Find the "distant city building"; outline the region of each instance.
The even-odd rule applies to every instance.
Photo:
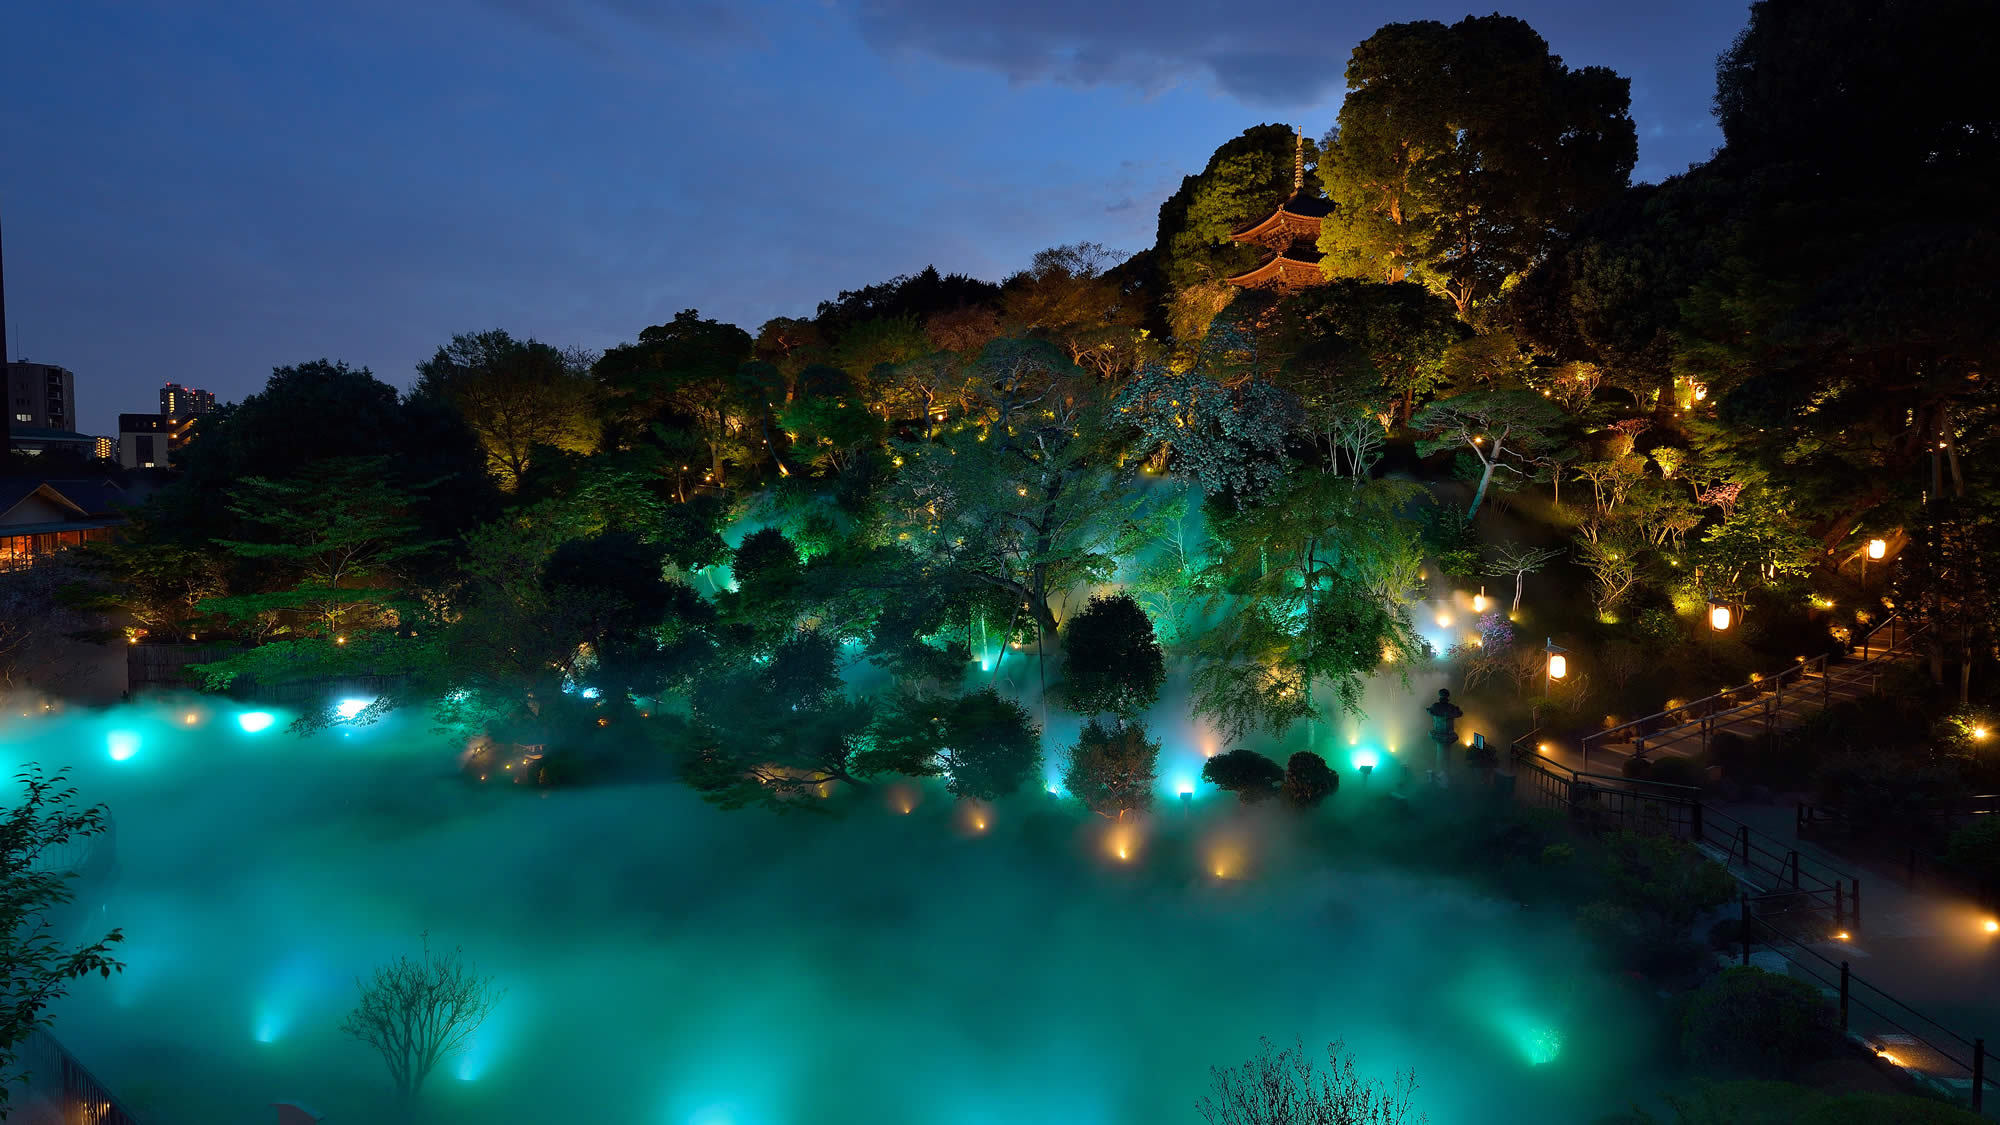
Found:
[[[117,455],[117,439],[109,436],[98,436],[93,439],[93,456],[100,460],[108,460],[115,459]]]
[[[161,415],[168,418],[189,418],[211,413],[215,408],[215,396],[208,391],[170,382],[163,385],[159,397]]]
[[[94,455],[99,441],[105,440],[72,431],[41,426],[28,425],[17,421],[12,425],[11,438],[14,450],[25,455],[34,456],[58,450],[70,450],[86,459]]]
[[[121,465],[128,469],[169,467],[173,455],[188,439],[194,424],[194,418],[177,419],[158,414],[120,414],[117,456]]]
[[[73,372],[59,366],[23,361],[6,363],[7,379],[6,412],[17,436],[22,426],[60,431],[74,431],[76,421]]]

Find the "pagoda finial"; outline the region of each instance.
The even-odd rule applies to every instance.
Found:
[[[1304,141],[1302,127],[1295,127],[1296,139],[1295,148],[1294,193],[1295,197],[1303,191],[1303,147]]]

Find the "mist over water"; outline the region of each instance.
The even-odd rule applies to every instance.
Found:
[[[1297,824],[1275,810],[1247,814],[1205,786],[1186,811],[1171,797],[1155,817],[1121,828],[1043,793],[971,811],[930,786],[902,785],[835,797],[841,816],[716,811],[670,783],[551,791],[467,783],[454,769],[457,749],[413,714],[300,740],[283,727],[244,731],[238,705],[172,700],[95,712],[77,710],[0,725],[0,766],[68,766],[84,800],[108,804],[115,824],[116,877],[83,889],[91,926],[125,928],[124,975],[80,982],[57,1010],[56,1034],[148,1122],[270,1122],[272,1101],[302,1101],[338,1125],[390,1119],[390,1083],[378,1056],[337,1032],[361,975],[429,936],[497,978],[507,993],[468,1051],[441,1064],[423,1092],[424,1119],[439,1122],[631,1121],[664,1125],[978,1125],[1196,1122],[1210,1066],[1248,1059],[1262,1035],[1315,1053],[1342,1037],[1369,1074],[1416,1068],[1419,1103],[1436,1123],[1585,1120],[1630,1100],[1618,1084],[1636,1065],[1611,982],[1596,972],[1568,926],[1456,885],[1302,845]],[[1163,790],[1200,762],[1202,732],[1161,725]],[[1362,797],[1352,771],[1332,753],[1343,792],[1318,818],[1349,817]]]

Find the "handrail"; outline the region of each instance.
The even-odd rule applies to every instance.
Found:
[[[1986,1085],[2000,1086],[2000,1080],[1988,1074],[1984,1065],[1984,1039],[1967,1039],[1879,987],[1857,977],[1846,962],[1837,962],[1753,914],[1748,917],[1750,934],[1762,928],[1769,936],[1762,942],[1803,972],[1805,976],[1838,997],[1843,1031],[1848,1031],[1848,1006],[1852,1002],[1965,1072],[1973,1088],[1969,1091],[1974,1109],[1981,1109]],[[1806,960],[1779,946],[1780,941],[1811,958]],[[1863,988],[1874,995],[1875,1003],[1854,994]],[[1952,1041],[1957,1050],[1940,1045],[1939,1039]],[[1882,1009],[1887,1007],[1901,1010],[1901,1016]],[[1825,968],[1814,972],[1813,960]],[[1922,1025],[1926,1031],[1919,1031],[1912,1024]]]
[[[1781,700],[1787,684],[1808,678],[1808,673],[1816,673],[1822,684],[1823,696],[1830,688],[1830,653],[1794,664],[1770,676],[1753,678],[1749,682],[1585,736],[1581,741],[1586,763],[1592,744],[1629,741],[1615,736],[1636,731],[1640,742],[1647,733],[1675,731],[1696,721],[1712,722],[1758,707],[1771,709],[1773,701]],[[1901,632],[1901,614],[1893,614],[1863,636],[1860,646],[1864,657],[1854,666],[1857,671],[1905,649],[1909,642],[1926,630],[1927,624]],[[1890,646],[1875,655],[1868,655],[1876,635],[1887,629],[1890,633]],[[1748,691],[1750,698],[1738,703],[1733,698]]]

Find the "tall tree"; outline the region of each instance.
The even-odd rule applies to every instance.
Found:
[[[643,433],[650,425],[679,413],[693,419],[709,454],[711,480],[719,486],[725,483],[725,460],[747,453],[742,432],[745,410],[737,373],[752,356],[754,343],[748,333],[733,325],[702,319],[696,309],[680,311],[670,323],[644,328],[636,343],[609,349],[598,361],[594,371],[610,395],[612,410],[628,433]]]
[[[461,951],[432,952],[426,936],[419,959],[404,955],[377,970],[370,983],[357,983],[361,993],[358,1005],[342,1022],[342,1032],[375,1048],[381,1054],[402,1099],[413,1100],[438,1062],[466,1046],[503,994],[490,977],[482,977],[465,964]]]
[[[518,341],[502,330],[459,335],[418,366],[419,379],[411,394],[437,397],[457,411],[480,441],[492,472],[506,490],[515,490],[537,446],[587,454],[596,450],[601,431],[595,408],[597,386],[588,372],[595,358],[585,353],[563,351],[535,340]]]
[[[1348,92],[1318,168],[1328,196],[1338,205],[1322,226],[1323,268],[1329,276],[1418,281],[1451,299],[1462,317],[1495,296],[1545,253],[1582,213],[1607,201],[1624,188],[1637,156],[1636,130],[1629,114],[1629,81],[1602,67],[1568,68],[1525,21],[1498,15],[1467,18],[1449,27],[1431,20],[1387,25],[1355,48],[1347,69]]]
[[[1160,743],[1147,738],[1144,726],[1135,722],[1108,728],[1093,718],[1087,721],[1066,759],[1062,785],[1095,814],[1121,820],[1125,813],[1150,808]]]
[[[1474,392],[1434,402],[1410,420],[1413,428],[1428,435],[1419,440],[1418,451],[1425,455],[1448,449],[1468,450],[1476,457],[1481,474],[1466,516],[1468,520],[1479,510],[1497,470],[1526,476],[1525,459],[1553,439],[1565,421],[1561,411],[1542,396],[1531,391],[1514,389]]]

